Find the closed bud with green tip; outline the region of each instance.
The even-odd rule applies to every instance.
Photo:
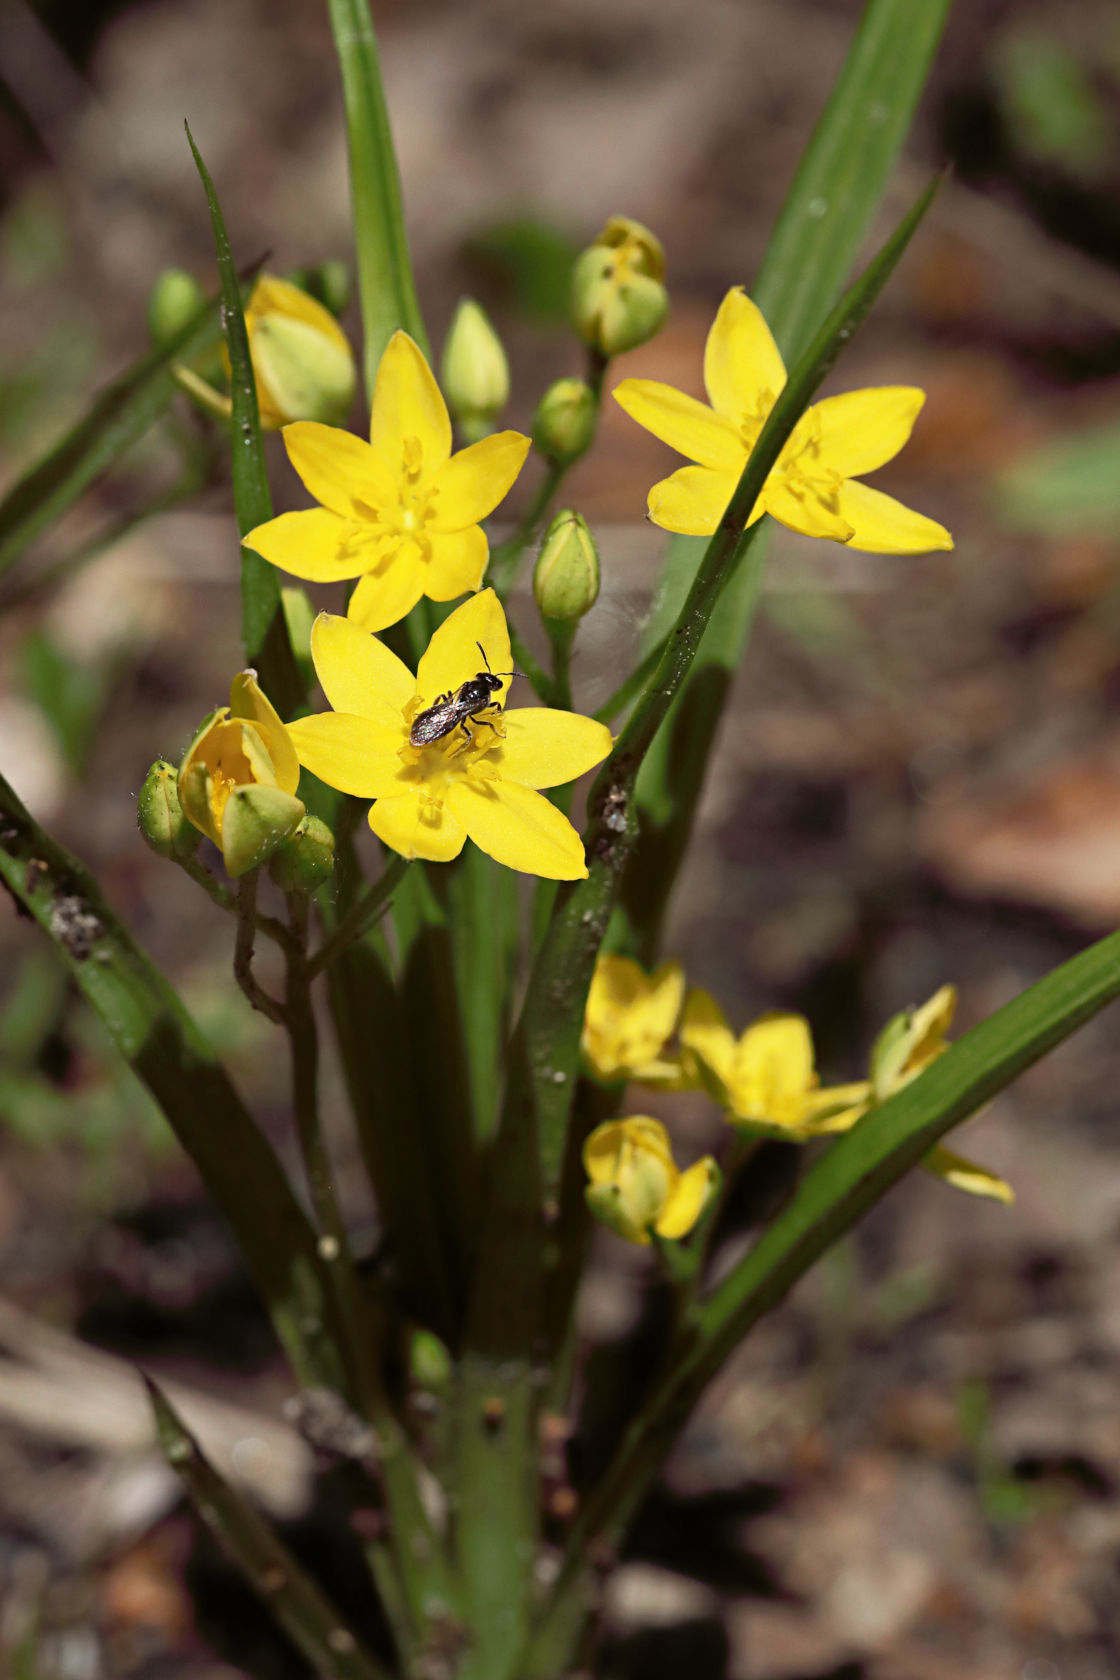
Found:
[[[276,849],[269,862],[269,871],[276,884],[286,892],[311,893],[329,879],[334,867],[335,839],[329,827],[317,817],[308,813],[293,834]]]
[[[507,404],[510,391],[509,369],[503,346],[485,311],[472,299],[464,299],[458,305],[445,342],[441,364],[441,385],[452,415],[469,441],[476,441],[491,431],[493,422]]]
[[[604,357],[611,358],[648,341],[659,330],[668,312],[668,294],[663,283],[665,264],[663,247],[647,228],[627,217],[612,216],[593,244],[576,259],[572,276],[572,313],[575,326],[582,340]]]
[[[534,413],[531,429],[533,441],[538,451],[557,466],[567,466],[585,453],[594,438],[598,406],[593,391],[585,381],[575,378],[564,378],[553,383],[543,395]]]
[[[572,510],[564,510],[556,515],[546,531],[534,572],[533,583],[534,595],[542,617],[548,621],[573,622],[585,615],[595,603],[599,592],[600,578],[598,553],[591,531],[583,517]]]
[[[149,332],[154,344],[161,347],[170,343],[199,309],[204,301],[202,289],[195,277],[182,268],[168,268],[161,273],[154,284],[149,296],[147,313]]]
[[[304,817],[305,809],[302,801],[277,787],[254,783],[233,788],[224,808],[222,831],[223,852],[226,869],[231,878],[237,878],[262,865],[294,832]]]
[[[184,814],[179,796],[178,774],[174,766],[164,761],[155,761],[147,774],[138,799],[138,821],[141,833],[148,844],[159,856],[170,859],[188,857],[195,851],[201,836]]]

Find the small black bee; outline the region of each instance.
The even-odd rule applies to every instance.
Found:
[[[463,750],[473,739],[468,719],[497,731],[496,723],[480,714],[485,710],[498,707],[492,696],[501,689],[504,678],[524,675],[516,671],[498,674],[492,672],[482,643],[476,643],[487,668],[462,684],[454,694],[450,691],[438,696],[432,705],[419,713],[411,725],[409,739],[411,745],[419,747],[438,741],[458,728],[466,738],[457,751]]]

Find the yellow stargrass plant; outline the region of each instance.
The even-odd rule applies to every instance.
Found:
[[[372,402],[369,443],[341,429],[307,421],[285,426],[282,433],[289,460],[319,507],[281,515],[246,533],[244,544],[289,574],[318,583],[357,579],[347,615],[364,630],[379,631],[402,620],[423,596],[443,603],[480,588],[490,549],[481,522],[503,501],[522,468],[531,440],[514,431],[497,432],[453,454],[451,421],[444,398],[419,347],[400,330],[391,339],[380,362]]]

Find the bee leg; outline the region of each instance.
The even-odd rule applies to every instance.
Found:
[[[450,756],[457,756],[468,748],[473,743],[473,736],[467,724],[466,720],[461,720],[458,727],[462,732],[466,739],[458,745],[456,747]]]

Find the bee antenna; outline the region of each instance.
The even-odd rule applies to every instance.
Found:
[[[492,676],[507,677],[518,677],[528,680],[525,674],[515,669],[505,673],[493,673],[486,654],[481,642],[476,641],[476,645],[479,649],[485,663],[487,672]]]

